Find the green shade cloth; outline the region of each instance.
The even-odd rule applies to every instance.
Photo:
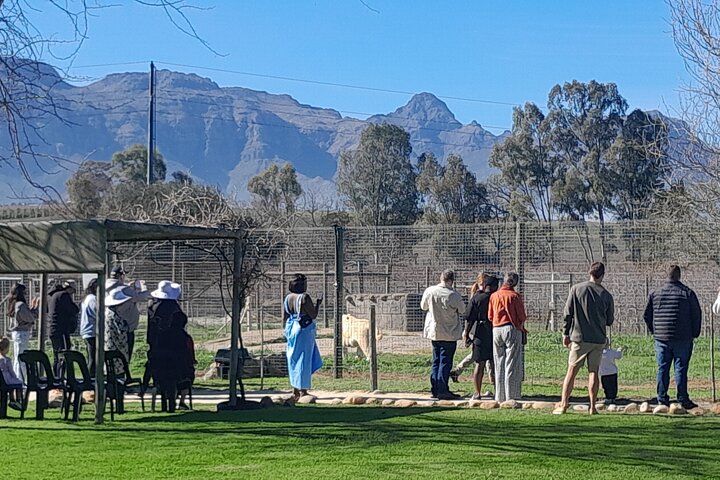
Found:
[[[102,220],[86,220],[84,221],[24,221],[0,223],[0,273],[40,273],[44,272],[59,273],[100,272],[105,270],[106,252],[107,241],[126,242],[178,240],[211,239],[231,239],[238,235],[238,231],[200,227],[168,225]]]

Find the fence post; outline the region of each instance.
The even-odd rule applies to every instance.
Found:
[[[322,266],[323,270],[322,276],[323,282],[323,300],[322,307],[323,311],[324,327],[327,328],[329,327],[329,322],[327,308],[328,303],[327,280],[327,269],[328,267],[327,262],[323,262]]]
[[[389,264],[385,264],[385,275],[386,273],[385,282],[385,293],[388,294],[390,293],[390,282],[391,268]]]
[[[378,374],[377,353],[376,320],[376,306],[372,303],[370,306],[369,335],[369,355],[371,378],[371,391],[375,391],[378,390]]]
[[[714,325],[715,315],[711,310],[710,320],[710,353],[711,387],[711,397],[713,403],[717,402],[716,382],[715,369],[715,340]]]
[[[342,378],[342,363],[343,359],[342,334],[342,320],[344,300],[344,227],[335,225],[335,230],[335,314],[334,337],[334,378]]]
[[[520,279],[524,279],[524,270],[523,245],[525,238],[525,224],[522,222],[516,222],[515,227],[515,271],[520,277]],[[517,287],[518,293],[523,293],[523,282],[521,281]]]
[[[280,295],[280,312],[279,316],[282,324],[282,319],[284,315],[284,305],[283,305],[285,294],[285,278],[286,266],[285,261],[282,261],[280,267],[280,287],[279,291]]]
[[[363,265],[361,261],[357,261],[357,267],[358,283],[359,293],[363,294],[365,291],[364,282]]]

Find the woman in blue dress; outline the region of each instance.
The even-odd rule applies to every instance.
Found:
[[[322,301],[322,297],[313,303],[311,297],[306,293],[307,287],[307,280],[304,274],[296,274],[289,284],[289,292],[284,301],[285,336],[287,340],[287,351],[288,367],[290,382],[293,389],[293,394],[296,399],[307,394],[307,390],[311,387],[311,377],[313,373],[322,367],[322,360],[316,342],[316,325],[315,321]]]

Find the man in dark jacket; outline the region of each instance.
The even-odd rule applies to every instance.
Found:
[[[79,308],[74,302],[72,296],[75,292],[74,282],[66,281],[64,282],[57,282],[48,295],[48,307],[47,316],[49,324],[48,332],[52,345],[54,357],[54,363],[53,367],[56,375],[60,375],[59,366],[59,352],[71,349],[70,335],[77,328]]]
[[[687,374],[693,348],[693,340],[700,335],[702,315],[701,308],[696,294],[688,287],[680,282],[681,270],[678,265],[671,265],[667,272],[667,282],[660,288],[650,294],[644,314],[644,320],[650,332],[654,335],[656,356],[658,364],[657,385],[658,403],[669,406],[670,400],[668,394],[670,366],[674,363],[678,402],[687,410],[698,406],[690,400],[687,389]]]

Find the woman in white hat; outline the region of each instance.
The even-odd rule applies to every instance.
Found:
[[[105,330],[105,350],[110,351],[115,350],[120,351],[127,360],[129,355],[128,336],[128,324],[126,320],[121,314],[121,306],[133,298],[124,293],[122,289],[114,289],[106,295],[105,300],[106,329]],[[119,374],[123,374],[123,367],[122,363],[116,360],[115,370]]]
[[[164,280],[158,284],[158,288],[150,293],[151,298],[148,305],[148,318],[147,343],[150,351],[157,345],[158,335],[164,330],[168,329],[172,320],[174,313],[183,311],[178,302],[182,292],[182,288],[180,284],[172,282],[168,280]]]
[[[182,293],[182,289],[181,285],[165,279],[158,284],[158,288],[150,293],[150,300],[148,304],[148,317],[147,340],[148,347],[146,368],[143,378],[143,385],[149,385],[151,376],[157,381],[159,362],[159,357],[160,337],[165,334],[170,329],[173,317],[177,313],[182,311],[178,301]]]

